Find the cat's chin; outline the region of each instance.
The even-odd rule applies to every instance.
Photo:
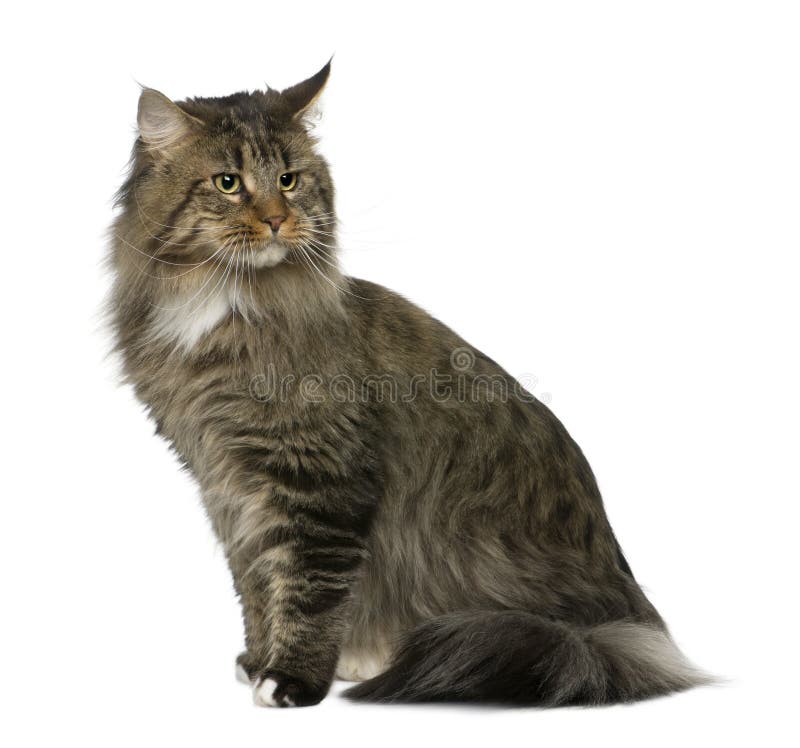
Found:
[[[289,248],[283,244],[271,243],[254,251],[250,258],[251,265],[257,268],[267,268],[276,266],[285,259],[289,252]]]

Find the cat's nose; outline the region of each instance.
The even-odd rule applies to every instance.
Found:
[[[287,216],[285,215],[273,215],[263,218],[262,217],[262,222],[269,224],[273,232],[276,233],[279,229],[282,223],[286,220]]]

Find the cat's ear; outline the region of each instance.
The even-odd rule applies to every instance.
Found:
[[[321,94],[330,74],[331,58],[322,69],[313,76],[302,82],[281,91],[281,97],[286,103],[293,118],[298,118],[311,107]]]
[[[137,120],[139,133],[144,143],[154,150],[161,151],[179,142],[189,135],[200,131],[203,126],[201,121],[185,112],[167,97],[158,91],[148,88],[143,88],[139,99]]]

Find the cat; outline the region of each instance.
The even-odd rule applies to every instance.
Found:
[[[237,675],[251,685],[256,704],[280,707],[314,705],[325,697],[335,677],[358,682],[345,695],[364,701],[478,701],[549,706],[630,701],[687,689],[710,680],[684,658],[636,581],[608,522],[595,478],[582,452],[556,417],[497,364],[409,301],[379,285],[345,276],[338,265],[333,181],[309,125],[309,115],[330,74],[330,61],[314,76],[290,88],[174,102],[153,89],[142,89],[130,172],[118,193],[109,257],[113,279],[108,312],[124,376],[197,484],[214,531],[222,544],[242,606],[246,649],[237,659]]]

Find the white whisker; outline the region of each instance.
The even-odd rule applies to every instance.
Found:
[[[202,264],[203,263],[177,263],[168,261],[154,256],[148,253],[143,251],[129,242],[121,235],[117,231],[114,235],[128,247],[134,250],[148,259],[154,261],[169,265],[180,267],[195,266]]]
[[[324,280],[338,291],[342,293],[350,295],[357,298],[367,299],[356,294],[351,290],[340,286],[330,279],[313,261],[312,255],[309,251],[309,247],[304,243],[297,245],[301,252],[301,257],[305,257],[308,263],[307,267],[308,267],[314,271]]]
[[[162,307],[151,302],[151,306],[152,306],[162,311],[177,311],[183,308],[189,304],[201,293],[216,274],[216,267],[215,269],[195,293],[184,303],[176,307]],[[223,252],[227,248],[224,244],[215,254]]]

